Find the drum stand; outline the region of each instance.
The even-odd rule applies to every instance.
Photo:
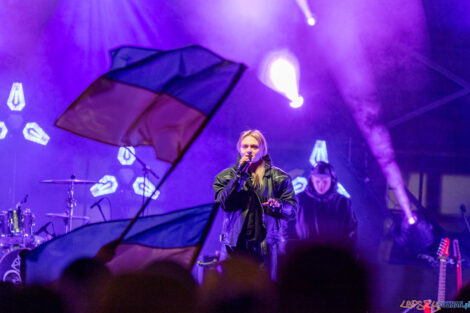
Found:
[[[87,184],[95,184],[99,182],[94,181],[82,180],[76,179],[73,174],[70,179],[60,180],[44,180],[40,183],[57,184],[66,184],[69,186],[67,191],[66,204],[66,212],[61,214],[51,213],[46,213],[46,216],[54,218],[60,218],[64,220],[65,226],[65,232],[68,233],[73,230],[73,220],[76,219],[87,221],[90,219],[86,216],[75,216],[74,211],[77,206],[77,201],[75,198],[75,185],[80,184],[80,185]]]
[[[67,193],[66,204],[66,213],[69,217],[63,221],[66,223],[66,227],[65,232],[67,233],[71,231],[73,226],[72,224],[74,216],[73,215],[74,209],[75,209],[77,205],[77,201],[74,197],[74,184],[72,181],[71,183]]]

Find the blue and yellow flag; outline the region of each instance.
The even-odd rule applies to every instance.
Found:
[[[129,271],[138,270],[157,260],[173,260],[183,265],[192,266],[209,230],[216,212],[212,203],[183,210],[175,211],[170,213],[139,218],[116,249],[116,255],[107,265],[115,274]],[[129,219],[125,219],[85,225],[67,234],[57,237],[26,253],[23,259],[23,267],[26,284],[53,282],[60,277],[63,270],[74,260],[84,257],[94,257],[102,246],[118,238],[129,223]]]
[[[56,126],[81,136],[116,146],[135,146],[146,145],[153,146],[158,159],[171,163],[175,162],[182,154],[195,135],[214,113],[238,81],[245,68],[243,64],[228,61],[202,47],[194,45],[179,49],[165,51],[132,47],[122,47],[111,51],[112,61],[111,70],[97,79],[78,97],[56,121]]]

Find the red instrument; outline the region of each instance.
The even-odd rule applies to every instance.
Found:
[[[447,238],[442,238],[437,252],[438,258],[440,262],[439,274],[438,293],[437,301],[445,301],[446,278],[446,267],[449,256],[450,239],[446,237]]]
[[[454,239],[453,242],[453,253],[456,264],[457,274],[457,290],[458,292],[461,288],[462,284],[462,271],[461,256],[459,247],[459,243],[457,239]]]

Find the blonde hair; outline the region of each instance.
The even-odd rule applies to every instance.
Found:
[[[267,143],[265,138],[262,133],[258,130],[247,130],[242,132],[239,138],[237,145],[237,149],[240,155],[241,149],[241,143],[245,138],[250,136],[256,139],[260,147],[259,154],[260,152],[262,158],[267,155]],[[263,179],[265,172],[265,163],[263,158],[260,163],[252,175],[254,184],[254,187],[258,188],[263,187]]]

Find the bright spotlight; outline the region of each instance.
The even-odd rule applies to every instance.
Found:
[[[307,20],[307,24],[310,26],[314,26],[316,23],[316,21],[314,17],[308,17]]]
[[[297,98],[290,102],[290,106],[293,108],[299,108],[303,105],[304,101],[303,97],[299,96]]]
[[[415,217],[413,216],[412,216],[408,218],[408,223],[411,225],[415,224],[417,221]]]
[[[314,26],[316,24],[316,20],[311,11],[308,3],[307,0],[296,0],[297,3],[299,7],[304,15],[308,25],[310,26]]]
[[[261,68],[260,75],[260,79],[269,87],[281,93],[290,100],[290,106],[293,108],[298,108],[302,106],[305,100],[300,96],[298,91],[299,73],[299,68],[297,58],[287,51],[280,51],[272,53],[266,57]]]

